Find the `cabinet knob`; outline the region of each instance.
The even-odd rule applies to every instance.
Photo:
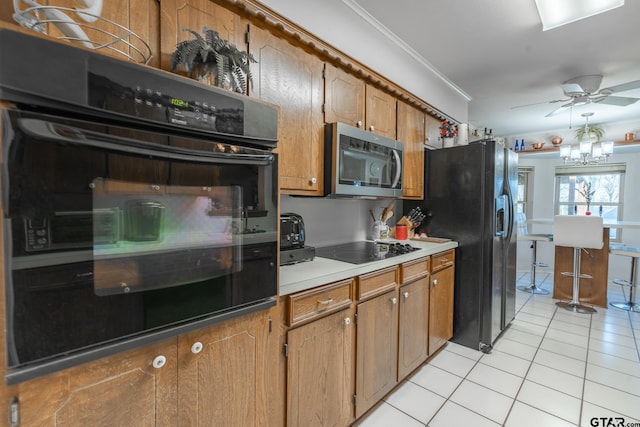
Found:
[[[397,298],[393,297],[391,300],[392,304],[395,305],[396,305],[398,301]]]
[[[200,342],[196,342],[192,344],[191,351],[193,354],[197,354],[201,352],[203,348],[203,344]]]
[[[438,280],[436,279],[433,280],[433,285],[434,287],[438,285]]]
[[[152,190],[157,191],[161,190],[160,189],[160,186],[158,185],[153,184],[150,186]]]
[[[316,177],[312,177],[310,180],[311,185],[312,184],[316,184],[317,182],[317,181]]]
[[[356,125],[358,128],[362,128],[363,126],[363,122],[364,121],[361,120],[357,121]]]
[[[166,363],[166,357],[162,355],[158,355],[160,356],[155,357],[152,363],[152,366],[157,369],[159,369],[163,367]]]
[[[373,125],[372,124],[369,128],[369,130],[373,132],[375,129]]]
[[[347,316],[344,320],[344,324],[347,325],[347,326],[351,324],[351,319],[348,317]]]
[[[405,299],[408,299],[409,295],[409,292],[407,291],[406,290],[403,294],[403,295]]]

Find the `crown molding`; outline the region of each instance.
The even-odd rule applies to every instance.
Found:
[[[425,58],[419,53],[364,9],[355,0],[342,0],[344,4],[350,8],[364,20],[385,37],[390,40],[428,70],[468,101],[472,101],[472,97],[459,87],[452,82]]]

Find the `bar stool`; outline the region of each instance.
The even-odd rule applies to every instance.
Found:
[[[640,312],[640,305],[636,304],[635,299],[635,291],[636,287],[638,258],[640,258],[640,248],[621,245],[610,245],[610,254],[625,256],[631,257],[631,269],[630,278],[628,282],[625,280],[614,280],[614,283],[630,287],[629,297],[629,301],[625,302],[611,302],[610,305],[616,308],[629,311]]]
[[[594,308],[580,304],[579,299],[579,282],[581,278],[592,278],[592,276],[580,273],[581,254],[582,250],[591,249],[600,249],[604,246],[603,235],[603,222],[602,217],[596,216],[576,216],[558,215],[554,217],[554,246],[571,247],[574,249],[573,265],[573,272],[562,272],[561,275],[571,276],[573,279],[572,300],[568,302],[560,301],[556,302],[556,305],[570,311],[582,313],[592,313],[597,311]]]
[[[534,294],[549,295],[549,291],[541,288],[536,285],[536,267],[548,267],[548,264],[537,261],[537,243],[541,241],[544,242],[553,242],[553,234],[538,234],[528,233],[528,228],[526,222],[526,215],[523,213],[516,213],[516,221],[518,225],[518,240],[529,241],[531,242],[532,255],[531,256],[531,284],[527,286],[517,286],[518,290]]]

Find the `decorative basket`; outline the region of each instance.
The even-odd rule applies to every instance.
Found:
[[[72,8],[56,6],[42,6],[38,5],[15,11],[13,19],[23,27],[94,50],[108,50],[131,61],[148,64],[152,57],[151,49],[146,41],[129,29],[111,20],[86,12],[81,12]],[[76,16],[78,20],[71,18]]]

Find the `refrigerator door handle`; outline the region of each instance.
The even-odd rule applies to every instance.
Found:
[[[507,195],[504,194],[495,199],[495,229],[496,227],[495,235],[504,238],[507,227],[508,214],[507,211]]]
[[[509,187],[507,187],[506,202],[505,210],[507,211],[508,218],[505,218],[506,228],[507,226],[507,231],[505,239],[508,243],[511,239],[514,228],[515,209],[511,192]]]

